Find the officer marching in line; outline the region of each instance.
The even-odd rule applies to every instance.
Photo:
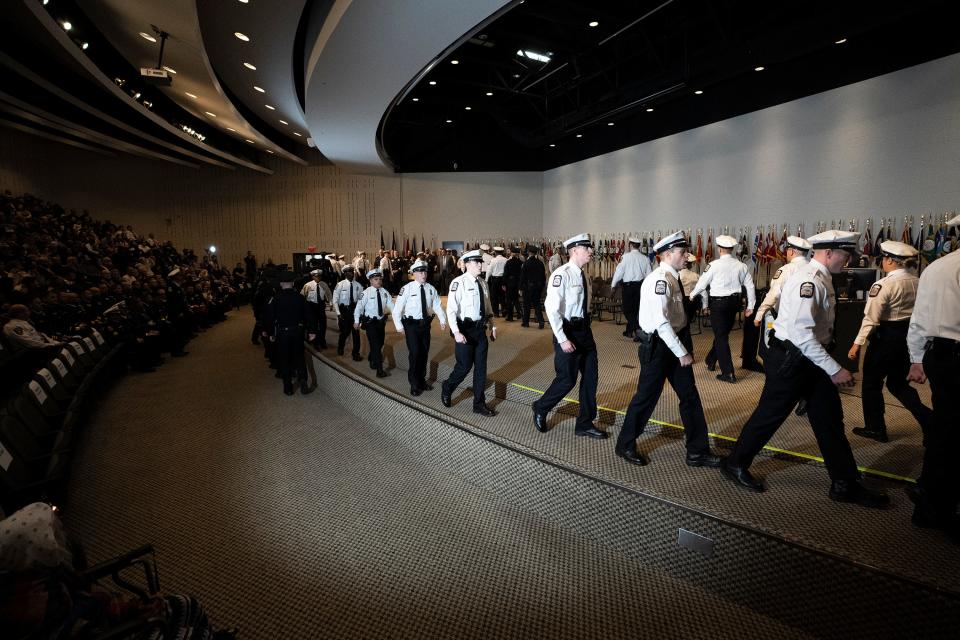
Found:
[[[735,323],[737,313],[740,309],[742,288],[746,286],[748,302],[744,314],[747,318],[752,314],[755,304],[755,288],[749,269],[732,254],[738,243],[736,238],[726,235],[719,235],[716,240],[719,249],[720,257],[710,263],[694,289],[689,295],[691,300],[710,286],[709,301],[711,324],[714,335],[713,344],[705,359],[708,370],[714,371],[718,362],[721,373],[715,377],[723,382],[736,383],[736,378],[729,343],[729,334]]]
[[[355,279],[355,268],[348,264],[342,267],[343,280],[338,283],[333,293],[333,306],[338,319],[339,335],[337,353],[342,356],[348,336],[352,338],[352,360],[357,361],[362,360],[360,353],[360,335],[358,330],[353,327],[354,322],[354,312],[356,304],[363,292],[363,288]]]
[[[408,379],[413,397],[434,388],[426,381],[426,370],[431,339],[431,326],[434,316],[439,317],[441,331],[446,329],[446,321],[440,301],[440,295],[432,284],[426,283],[428,272],[428,265],[422,261],[416,261],[409,269],[415,280],[408,283],[401,288],[394,306],[392,317],[397,331],[405,336],[409,354],[408,359]]]
[[[488,253],[491,249],[489,244],[484,243],[480,245],[480,249],[482,257],[482,261],[481,276],[486,280],[493,257]]]
[[[546,273],[543,261],[537,256],[538,250],[535,245],[528,245],[527,250],[529,255],[521,267],[520,286],[523,293],[523,302],[521,320],[521,327],[529,327],[530,314],[531,306],[535,311],[535,317],[540,329],[544,329],[544,319],[541,300],[546,279]]]
[[[638,337],[640,338],[638,352],[641,368],[636,392],[631,400],[615,449],[615,454],[629,463],[641,466],[648,464],[647,458],[636,450],[636,440],[642,433],[660,398],[665,380],[669,381],[679,399],[679,409],[685,437],[687,465],[693,467],[716,467],[720,465],[720,458],[712,454],[709,447],[708,431],[702,404],[695,382],[693,370],[692,341],[684,306],[685,292],[679,278],[678,269],[685,263],[689,243],[681,231],[660,239],[653,249],[659,257],[659,265],[644,279],[640,300]]]
[[[956,475],[956,453],[960,448],[960,433],[956,419],[956,400],[960,394],[960,321],[960,251],[954,251],[931,262],[921,273],[915,307],[908,328],[907,341],[911,364],[907,380],[922,384],[929,378],[932,394],[933,420],[926,435],[923,466],[917,489],[908,494],[916,506],[911,520],[917,527],[942,529],[956,542],[960,544],[960,518],[956,515],[960,501],[960,487]],[[960,215],[946,222],[947,228],[960,225]]]
[[[305,283],[300,293],[312,306],[313,313],[317,323],[317,333],[314,347],[320,349],[327,349],[326,334],[327,325],[326,310],[326,305],[331,298],[331,294],[327,285],[323,280],[325,273],[320,269],[315,269],[309,273],[314,279]]]
[[[836,305],[832,274],[841,273],[845,265],[857,252],[858,232],[831,230],[809,237],[814,257],[807,266],[797,270],[782,286],[779,313],[775,323],[766,360],[767,374],[759,402],[721,468],[724,477],[755,492],[764,492],[765,486],[750,474],[749,469],[756,455],[767,443],[802,397],[807,400],[807,413],[831,480],[829,496],[833,501],[855,503],[868,507],[881,508],[889,503],[888,495],[863,487],[849,443],[844,432],[843,411],[838,388],[854,386],[854,377],[830,356]]]
[[[809,241],[797,236],[788,236],[787,241],[786,254],[787,262],[777,270],[770,282],[769,290],[758,308],[753,321],[756,327],[767,321],[765,317],[769,312],[774,319],[778,310],[782,286],[794,272],[805,267],[809,264],[808,253],[812,247]]]
[[[354,330],[364,328],[368,338],[370,368],[376,371],[377,378],[384,378],[391,375],[383,369],[383,358],[382,351],[385,339],[386,314],[393,312],[393,302],[389,292],[382,288],[383,277],[380,269],[372,269],[365,275],[370,285],[362,294],[354,311]]]
[[[651,272],[652,268],[650,261],[640,250],[642,242],[638,238],[630,237],[628,241],[630,250],[624,254],[616,268],[610,286],[615,289],[619,284],[622,288],[622,306],[627,325],[623,335],[634,339],[638,325],[638,313],[640,301],[640,290],[643,279]]]
[[[549,388],[532,406],[534,426],[540,432],[548,432],[547,415],[576,384],[578,371],[581,375],[579,393],[579,412],[575,429],[575,435],[603,439],[610,435],[596,428],[593,422],[597,416],[597,402],[598,360],[596,344],[590,326],[590,292],[589,281],[583,269],[593,256],[593,246],[589,234],[584,233],[568,239],[565,243],[570,259],[568,263],[560,267],[551,274],[544,307],[553,332],[555,377]]]
[[[682,267],[679,271],[679,280],[684,291],[692,291],[695,287],[699,279],[699,275],[690,268],[692,264],[697,263],[697,258],[688,252]],[[701,295],[701,302],[690,298],[684,298],[684,308],[687,318],[687,326],[688,328],[694,317],[698,306],[706,307],[706,303]],[[694,350],[690,349],[691,355]]]
[[[504,301],[505,306],[504,313],[507,322],[513,322],[515,313],[519,319],[521,312],[519,289],[523,263],[519,256],[517,247],[510,247],[506,263],[504,267],[504,286],[505,290]]]
[[[503,317],[505,309],[504,301],[505,293],[504,272],[507,260],[504,254],[504,248],[496,245],[493,249],[494,254],[486,271],[486,280],[489,286],[489,292],[492,305],[492,314],[498,317]]]
[[[551,273],[564,264],[564,257],[561,244],[554,247],[554,253],[550,256],[547,269]]]
[[[308,340],[313,341],[315,337],[314,321],[311,306],[293,287],[295,275],[288,271],[280,274],[280,290],[270,301],[264,310],[263,337],[276,345],[276,358],[278,373],[283,380],[284,395],[293,395],[292,373],[296,370],[302,394],[308,394],[316,388],[308,384],[303,342],[305,329]]]
[[[485,391],[488,344],[486,325],[490,323],[492,340],[496,340],[496,329],[493,324],[488,288],[480,276],[483,265],[483,254],[479,249],[464,253],[462,258],[466,271],[451,282],[446,311],[448,325],[456,342],[455,349],[456,364],[454,370],[442,386],[441,401],[445,407],[451,407],[453,392],[473,368],[473,412],[485,416],[492,416],[497,413],[485,403]]]
[[[852,430],[857,435],[883,442],[888,442],[884,413],[885,405],[882,391],[885,379],[888,389],[918,421],[925,435],[933,419],[933,411],[922,403],[917,392],[906,379],[910,366],[906,338],[917,295],[919,278],[907,269],[912,267],[919,252],[912,246],[901,242],[889,240],[881,243],[882,260],[881,267],[886,275],[871,286],[868,295],[861,327],[848,354],[850,360],[857,361],[862,346],[871,339],[863,361],[862,402],[865,427],[857,427]]]

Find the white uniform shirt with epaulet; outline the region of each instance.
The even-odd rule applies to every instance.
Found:
[[[557,252],[550,256],[548,267],[552,273],[554,271],[562,265],[563,261],[561,254]]]
[[[616,287],[621,281],[625,283],[636,282],[642,281],[651,271],[652,267],[649,259],[637,249],[632,249],[623,255],[615,270],[612,281],[611,287]]]
[[[586,277],[587,285],[586,291],[583,286],[582,270],[570,261],[552,272],[547,283],[547,292],[544,303],[544,309],[554,334],[559,344],[567,340],[562,324],[564,320],[583,318],[583,307],[585,295],[589,311],[590,297],[590,279]]]
[[[402,318],[410,318],[421,320],[423,314],[421,296],[421,288],[425,298],[428,318],[437,315],[440,319],[441,327],[445,326],[446,322],[438,293],[434,286],[428,283],[409,282],[400,289],[394,307],[392,316],[395,326],[398,331],[402,330]]]
[[[391,268],[391,263],[389,257],[385,256],[380,259],[378,267],[381,271],[385,274],[391,273],[392,269]]]
[[[482,287],[484,299],[484,309],[493,328],[492,311],[489,295],[489,285],[468,273],[464,273],[451,281],[447,302],[446,312],[448,325],[453,333],[459,332],[459,321],[465,319],[480,320],[479,294],[478,287]]]
[[[301,295],[305,297],[308,302],[319,304],[324,304],[332,297],[327,284],[322,282],[309,281],[302,286]]]
[[[916,300],[919,278],[905,269],[896,269],[873,284],[868,292],[863,319],[859,333],[854,340],[855,344],[864,345],[874,328],[882,322],[909,320],[913,312]]]
[[[25,349],[40,348],[60,344],[50,338],[45,334],[37,330],[28,321],[19,319],[11,319],[4,327],[4,334],[7,340],[13,347]]]
[[[804,256],[798,256],[781,267],[777,270],[771,280],[769,289],[756,313],[756,318],[762,318],[768,311],[772,309],[776,311],[779,309],[779,301],[783,285],[797,269],[805,267],[809,264],[809,260]]]
[[[391,295],[383,288],[378,288],[371,286],[364,291],[354,311],[354,319],[356,323],[360,322],[360,317],[365,316],[368,318],[381,318],[392,312],[394,306]],[[379,314],[377,299],[378,295],[380,299],[383,313]]]
[[[684,305],[684,293],[681,288],[678,272],[671,266],[661,262],[644,280],[641,286],[640,302],[638,317],[640,329],[647,333],[657,333],[666,346],[679,358],[688,353],[676,334],[686,326],[687,320]]]
[[[354,302],[358,302],[363,293],[363,287],[355,280],[352,281],[345,279],[339,282],[336,286],[332,297],[334,309],[337,315],[340,316],[339,305],[350,306],[350,289],[353,288],[353,294]]]
[[[504,269],[507,262],[507,257],[500,255],[492,257],[486,272],[488,277],[502,277],[504,273]]]
[[[492,262],[493,256],[485,252],[482,253],[483,262],[481,272],[483,274],[488,274],[490,266]]]
[[[710,263],[702,275],[693,291],[687,293],[688,297],[699,294],[709,286],[711,295],[717,297],[728,296],[741,293],[741,287],[746,287],[748,300],[748,308],[753,309],[755,302],[755,287],[749,268],[731,254],[725,254]]]
[[[778,316],[773,325],[776,339],[788,340],[800,350],[809,360],[832,376],[841,370],[841,365],[829,355],[825,347],[832,341],[836,302],[831,275],[827,267],[812,259],[808,265],[798,268],[783,285],[780,298]]]
[[[922,363],[926,341],[933,338],[945,338],[960,342],[960,251],[955,251],[947,255],[933,261],[921,273],[915,305],[909,326],[907,342],[911,363]]]

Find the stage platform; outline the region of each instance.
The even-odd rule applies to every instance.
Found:
[[[546,389],[553,377],[553,352],[549,324],[544,330],[498,319],[498,340],[490,345],[487,401],[499,414],[489,419],[472,413],[470,376],[453,396],[454,406],[448,410],[441,405],[439,383],[449,375],[454,361],[454,340],[434,322],[428,379],[434,381],[435,389],[411,398],[406,375],[407,352],[404,340],[388,323],[385,353],[391,377],[377,380],[365,360],[359,363],[336,355],[337,325],[331,314],[327,339],[331,347],[318,354],[318,376],[332,370],[357,379],[407,406],[454,423],[475,435],[510,448],[559,469],[556,481],[568,484],[567,490],[577,494],[579,481],[588,480],[623,489],[713,523],[784,545],[798,552],[838,563],[862,574],[865,582],[892,581],[895,591],[914,588],[918,593],[941,594],[955,607],[960,597],[960,549],[939,532],[919,529],[910,524],[912,506],[903,489],[918,475],[922,459],[921,431],[908,412],[888,395],[886,412],[891,443],[883,444],[847,433],[868,485],[884,488],[891,496],[891,507],[882,511],[835,503],[828,499],[829,480],[807,419],[791,416],[753,466],[754,473],[769,485],[765,494],[754,494],[725,481],[716,469],[691,469],[686,466],[676,398],[668,384],[645,435],[638,442],[638,448],[651,459],[648,467],[629,466],[614,455],[614,443],[638,377],[636,345],[622,335],[624,327],[609,320],[592,324],[599,349],[600,377],[598,388],[599,427],[610,432],[611,438],[601,441],[574,437],[577,389],[549,420],[552,429],[544,435],[534,429],[530,404]],[[756,406],[765,374],[737,369],[738,382],[733,385],[716,380],[700,360],[709,348],[713,333],[707,327],[695,338],[695,372],[714,446],[722,456]],[[847,429],[863,424],[859,387],[841,393]],[[732,333],[733,353],[739,354],[740,332]],[[919,387],[922,399],[929,404],[929,388]],[[865,584],[861,597],[870,598],[872,589]],[[483,467],[487,461],[478,458],[467,463]],[[619,515],[627,521],[637,516],[628,512]],[[361,355],[367,354],[365,337]]]

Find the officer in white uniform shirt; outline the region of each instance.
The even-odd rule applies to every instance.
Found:
[[[564,256],[562,252],[562,248],[559,244],[555,248],[548,262],[548,269],[551,273],[561,266],[564,262]]]
[[[756,312],[754,318],[754,325],[759,326],[763,323],[768,322],[765,314],[770,313],[774,318],[779,308],[780,291],[783,285],[796,270],[809,265],[808,251],[812,248],[810,242],[797,236],[788,236],[787,241],[786,254],[787,262],[775,272],[768,291]],[[772,324],[772,317],[769,321]]]
[[[714,335],[713,344],[705,359],[708,370],[713,371],[719,362],[721,373],[716,376],[719,380],[732,383],[736,382],[732,358],[729,345],[729,334],[736,321],[736,316],[741,306],[741,289],[746,286],[748,302],[744,315],[748,317],[752,314],[755,304],[755,287],[748,268],[732,254],[738,243],[735,237],[720,234],[716,240],[719,249],[720,257],[709,264],[692,292],[687,293],[691,300],[709,287],[709,302],[711,325]]]
[[[721,468],[723,475],[739,485],[758,492],[764,491],[764,485],[750,474],[749,469],[756,455],[768,442],[801,398],[807,400],[807,415],[813,429],[831,480],[828,496],[834,501],[855,503],[869,507],[882,507],[890,502],[885,494],[867,488],[860,484],[857,466],[844,431],[843,412],[838,388],[855,385],[852,374],[831,357],[836,301],[831,274],[841,273],[845,265],[857,252],[858,233],[832,230],[809,237],[814,254],[810,264],[797,270],[782,286],[779,311],[766,360],[767,375],[758,404]]]
[[[362,360],[360,353],[360,335],[358,330],[353,327],[355,307],[363,292],[363,288],[355,279],[355,268],[351,265],[344,265],[341,270],[344,277],[335,287],[332,298],[334,309],[338,319],[339,333],[337,354],[342,356],[348,337],[352,338],[352,360],[357,361]]]
[[[691,266],[698,261],[694,255],[688,253],[685,259],[683,267],[679,270],[679,279],[684,291],[692,291],[695,287],[699,279],[699,274],[692,270]],[[698,308],[706,308],[706,301],[701,294],[701,301],[684,297],[684,310],[687,316],[687,326],[691,323]]]
[[[480,249],[482,256],[482,260],[481,277],[486,278],[492,261],[492,257],[488,252],[492,250],[489,244],[484,243],[480,245]]]
[[[320,269],[315,269],[310,272],[312,280],[305,283],[300,292],[312,306],[312,310],[317,320],[317,333],[314,345],[316,349],[327,349],[326,334],[327,325],[326,306],[331,297],[331,293],[327,284],[322,281],[323,273]]]
[[[504,270],[508,259],[504,256],[505,247],[495,246],[493,249],[494,254],[486,271],[486,279],[489,286],[489,292],[492,305],[492,313],[498,317],[503,317],[505,293]]]
[[[9,309],[10,320],[4,326],[4,337],[15,351],[37,349],[41,349],[58,346],[62,344],[36,329],[30,322],[30,309],[26,305],[14,304]]]
[[[405,335],[408,352],[408,378],[412,396],[419,396],[426,390],[434,389],[426,380],[426,370],[431,338],[431,324],[435,316],[439,318],[441,331],[446,329],[446,319],[440,303],[440,296],[434,286],[426,282],[429,267],[425,262],[418,260],[411,266],[410,271],[414,279],[401,288],[397,297],[392,315],[393,321],[397,331]]]
[[[907,340],[911,363],[908,379],[921,384],[930,379],[934,415],[933,423],[927,434],[922,473],[918,482],[918,490],[909,494],[916,505],[911,521],[918,527],[943,529],[956,542],[960,542],[960,521],[956,515],[960,498],[960,484],[957,480],[956,455],[960,447],[960,431],[957,427],[956,402],[960,395],[960,305],[960,251],[955,251],[930,263],[921,273],[916,303],[909,325]],[[960,215],[946,222],[948,227],[960,225]]]
[[[915,265],[917,249],[906,243],[890,240],[881,243],[882,262],[880,267],[886,275],[871,286],[868,294],[861,328],[848,353],[850,360],[857,361],[861,348],[869,339],[870,343],[863,360],[862,402],[865,427],[854,428],[852,433],[883,442],[888,441],[884,415],[885,405],[883,387],[885,380],[888,389],[916,419],[925,434],[933,419],[933,411],[922,403],[917,392],[906,379],[910,366],[910,361],[906,340],[910,319],[914,309],[919,282],[919,278],[907,269]]]
[[[488,344],[486,328],[489,323],[492,341],[496,339],[496,329],[493,323],[488,287],[481,277],[483,254],[479,249],[464,253],[462,258],[466,272],[452,281],[446,307],[447,322],[456,343],[455,348],[456,365],[450,376],[442,385],[441,402],[446,407],[452,406],[452,394],[473,368],[473,411],[484,416],[492,416],[497,413],[485,403],[485,391]]]
[[[382,352],[385,339],[385,333],[386,315],[392,312],[393,308],[392,296],[382,287],[383,279],[382,272],[378,269],[372,269],[365,275],[370,283],[369,287],[363,291],[354,311],[354,329],[362,328],[367,332],[369,351],[368,358],[371,370],[375,370],[378,378],[388,377],[390,374],[384,370]]]
[[[695,382],[692,365],[694,361],[688,321],[684,309],[684,292],[680,284],[678,270],[685,262],[689,244],[681,231],[663,238],[653,246],[659,257],[659,265],[644,279],[640,302],[638,335],[641,339],[638,354],[641,366],[636,393],[631,400],[614,452],[627,462],[640,466],[647,464],[647,458],[636,450],[635,442],[643,432],[660,398],[665,381],[669,381],[679,399],[679,408],[686,443],[686,464],[692,467],[718,467],[721,460],[709,450],[708,431],[701,400]]]
[[[623,335],[631,338],[635,338],[635,333],[638,326],[637,318],[640,296],[640,287],[643,280],[650,272],[652,268],[649,258],[640,252],[642,241],[632,236],[629,240],[629,251],[624,254],[616,268],[612,280],[611,287],[615,288],[619,285],[622,290],[622,306],[627,325]]]
[[[576,384],[580,372],[579,411],[575,429],[575,435],[602,439],[607,438],[609,434],[596,428],[593,421],[597,418],[597,402],[598,362],[597,349],[590,325],[590,283],[583,269],[593,256],[593,245],[589,235],[585,233],[570,238],[564,243],[569,256],[569,262],[552,272],[548,279],[545,309],[553,334],[555,378],[544,394],[532,404],[535,429],[541,432],[548,431],[547,414],[564,399]]]

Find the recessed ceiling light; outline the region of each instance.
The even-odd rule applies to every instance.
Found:
[[[550,56],[536,52],[535,51],[519,49],[515,54],[521,57],[525,57],[531,60],[543,63],[549,63],[551,59]]]
[[[298,133],[299,132],[294,132],[294,135],[300,137],[302,137],[302,134]]]
[[[273,150],[267,149],[265,151],[270,154],[274,154]]]
[[[413,98],[412,99],[413,102],[418,102],[419,100],[420,99],[415,97]]]
[[[254,141],[247,139],[245,139],[245,142],[252,144],[254,144]]]
[[[262,88],[258,86],[254,86],[253,88],[257,91],[263,93],[265,93],[265,90]]]
[[[491,92],[486,92],[486,96],[491,96],[494,94]]]
[[[453,60],[451,60],[451,64],[455,65],[459,64],[459,61],[455,59]]]
[[[649,112],[653,112],[654,110],[654,108],[647,108],[646,111]]]
[[[758,72],[762,71],[766,68],[763,66],[756,66],[754,70]]]
[[[208,111],[205,111],[205,114],[211,117],[217,118],[216,114],[213,113]]]
[[[271,110],[275,110],[275,107],[271,106],[273,105],[265,104],[265,107]]]
[[[287,121],[283,120],[279,120],[280,123],[284,125],[288,125],[289,123]]]
[[[235,37],[236,37],[242,41],[247,42],[251,39],[246,35],[240,32],[236,32],[234,33]]]
[[[226,129],[231,132],[236,132],[236,130],[230,127],[227,127]]]
[[[185,92],[185,96],[186,95],[191,98],[196,99],[199,97],[189,92]]]
[[[438,83],[435,81],[429,81],[429,85],[434,86]]]
[[[695,93],[695,95],[701,95],[703,94],[703,90],[697,90],[693,93]]]
[[[63,26],[64,30],[69,31],[72,29],[72,25],[73,24],[68,21],[63,21],[62,24],[62,28]]]
[[[157,39],[153,36],[145,32],[139,32],[139,35],[146,40],[152,43],[156,43]]]
[[[249,0],[240,0],[238,1],[245,4],[249,2]]]
[[[578,138],[582,138],[583,137],[582,134],[576,134],[577,139]]]
[[[556,147],[556,144],[550,144],[549,146],[553,148],[554,147]]]
[[[448,119],[447,118],[446,123],[451,123],[453,122],[452,119]]]
[[[87,42],[83,42],[81,45],[81,49],[83,50],[87,50],[89,47],[89,43]]]
[[[587,25],[590,27],[597,27],[599,24],[599,22],[597,21],[592,21]]]
[[[468,111],[472,109],[470,106],[466,106],[465,109],[466,110]]]
[[[244,62],[243,65],[247,68],[251,70],[256,71],[257,67],[252,64],[248,62]]]
[[[614,126],[615,123],[613,122],[609,122],[608,121],[607,126]]]
[[[178,72],[172,68],[168,66],[163,66],[162,68],[168,72],[168,73],[175,74]]]
[[[847,40],[847,38],[842,38],[836,41],[835,40],[835,44],[842,44],[846,42]]]
[[[520,74],[516,73],[514,73],[512,77],[515,78],[515,79],[520,78]]]

